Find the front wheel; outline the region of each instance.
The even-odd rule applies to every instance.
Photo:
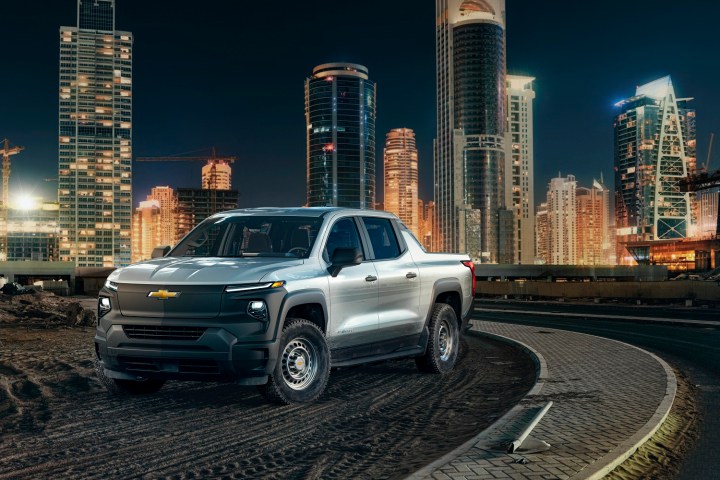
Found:
[[[98,379],[112,395],[139,395],[155,393],[161,389],[165,382],[164,380],[147,379],[139,381],[118,379],[111,378],[106,375],[102,364],[97,358],[95,361],[95,371]]]
[[[315,401],[323,392],[329,379],[330,367],[330,352],[323,333],[318,326],[304,319],[293,318],[288,319],[280,337],[277,362],[267,384],[259,386],[260,393],[269,401],[281,404],[306,403]]]
[[[439,303],[434,305],[429,325],[429,334],[428,344],[424,355],[415,359],[417,367],[424,372],[442,374],[450,372],[454,366],[459,352],[459,333],[457,317],[453,308],[447,304]]]

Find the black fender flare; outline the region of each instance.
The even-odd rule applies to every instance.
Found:
[[[328,310],[326,300],[324,293],[321,289],[308,289],[289,293],[285,297],[282,302],[280,307],[272,340],[276,341],[280,332],[284,327],[288,312],[294,307],[299,305],[316,303],[321,305],[323,312],[323,318],[326,328],[328,321]]]
[[[460,297],[460,309],[462,310],[462,288],[460,282],[455,278],[449,277],[451,278],[446,278],[438,279],[433,286],[430,307],[427,314],[424,327],[427,331],[433,311],[433,306],[438,295],[445,293],[452,292],[457,293]],[[458,320],[459,324],[458,327],[461,328],[462,318],[462,312],[461,310]]]

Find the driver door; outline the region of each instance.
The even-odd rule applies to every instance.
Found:
[[[329,268],[333,253],[336,248],[359,248],[363,253],[363,260],[361,264],[343,268],[335,278],[328,274],[329,290],[329,320],[327,328],[329,345],[333,348],[350,347],[372,342],[377,334],[378,318],[379,284],[374,263],[365,259],[367,255],[360,239],[359,230],[354,217],[346,217],[337,220],[332,226],[323,251],[323,259]]]

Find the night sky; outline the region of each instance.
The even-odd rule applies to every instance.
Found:
[[[319,63],[343,61],[364,64],[377,84],[377,169],[378,201],[382,198],[382,153],[386,131],[403,126],[416,130],[420,159],[420,198],[432,198],[432,144],[435,133],[435,6],[431,0],[408,2],[366,0],[362,2],[320,0],[283,2],[211,1],[199,2],[116,0],[116,28],[134,33],[134,156],[173,155],[217,145],[221,152],[240,157],[233,169],[233,186],[241,191],[241,207],[299,205],[305,202],[305,130],[303,81]],[[573,173],[584,186],[602,171],[612,186],[612,123],[614,102],[633,94],[636,85],[670,74],[679,97],[693,97],[697,112],[699,161],[705,160],[710,132],[720,133],[720,1],[619,0],[607,2],[507,0],[508,73],[536,76],[535,131],[535,198],[543,197],[550,176]],[[76,24],[76,0],[54,0],[45,2],[2,2],[0,40],[2,59],[0,78],[0,140],[5,137],[27,149],[12,160],[11,195],[30,194],[56,200],[55,185],[42,179],[57,177],[57,145],[59,26]],[[134,204],[143,199],[153,185],[200,187],[201,162],[134,164]],[[719,154],[710,168],[720,169]]]

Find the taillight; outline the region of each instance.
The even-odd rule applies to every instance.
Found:
[[[475,297],[476,291],[476,287],[477,281],[475,273],[475,266],[473,262],[471,261],[462,261],[462,264],[467,267],[471,270],[472,282],[472,296]]]

